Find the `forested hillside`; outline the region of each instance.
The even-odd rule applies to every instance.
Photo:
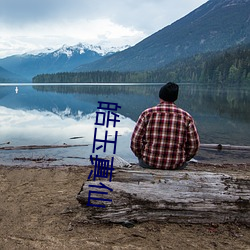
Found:
[[[250,83],[250,44],[246,45],[232,48],[221,52],[201,54],[192,57],[185,60],[180,60],[152,73],[152,82],[162,81],[165,77],[165,79],[171,79],[178,82],[189,82],[212,83],[232,83],[239,84]]]
[[[225,83],[238,84],[250,84],[250,44],[248,44],[224,50],[226,51],[201,54],[196,55],[187,59],[179,60],[173,63],[169,64],[165,67],[154,71],[134,72],[118,72],[104,71],[82,72],[77,73],[69,72],[53,74],[45,74],[39,75],[33,78],[33,83],[71,83],[112,83],[117,82],[130,83],[134,82],[149,83],[164,82],[168,81],[185,82],[214,83],[227,84]]]

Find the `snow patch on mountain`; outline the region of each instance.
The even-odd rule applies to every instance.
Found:
[[[76,45],[72,46],[64,45],[59,49],[55,51],[54,51],[53,55],[56,57],[61,56],[59,55],[65,54],[69,59],[74,53],[83,54],[87,51],[92,51],[102,56],[104,56],[108,54],[113,53],[124,50],[125,49],[129,47],[127,44],[127,46],[119,47],[105,47],[98,45],[93,45],[87,44],[79,43]]]
[[[88,51],[96,52],[98,54],[102,56],[115,53],[126,49],[130,47],[131,46],[127,45],[120,47],[107,47],[99,45],[95,45],[79,43],[77,45],[71,46],[64,44],[61,48],[57,49],[50,48],[46,48],[42,50],[32,51],[30,53],[26,53],[23,55],[30,55],[43,56],[47,54],[53,54],[54,57],[58,57],[62,55],[66,55],[69,59],[70,58],[75,54],[83,54],[87,52]]]
[[[103,56],[115,53],[126,49],[132,46],[127,45],[119,47],[107,47],[99,45],[95,45],[80,43],[77,44],[73,46],[66,45],[64,45],[58,49],[52,48],[46,48],[39,50],[34,50],[21,55],[19,56],[23,56],[26,57],[31,55],[34,56],[45,56],[49,54],[53,54],[54,57],[58,57],[62,55],[66,55],[69,59],[70,58],[75,54],[83,54],[87,52],[85,51],[90,51],[95,52],[101,56]]]

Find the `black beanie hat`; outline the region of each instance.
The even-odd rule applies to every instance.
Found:
[[[168,82],[168,83],[161,87],[160,91],[159,92],[159,97],[163,100],[168,102],[172,102],[176,101],[178,97],[178,93],[179,87],[176,83],[170,82]]]

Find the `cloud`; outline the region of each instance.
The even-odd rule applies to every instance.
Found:
[[[59,23],[49,23],[49,20],[42,23],[31,24],[27,25],[21,29],[17,28],[13,28],[11,32],[0,24],[0,30],[2,31],[0,34],[0,58],[12,54],[20,54],[35,50],[43,49],[47,47],[58,48],[64,44],[73,45],[82,42],[92,44],[98,44],[108,46],[122,46],[126,44],[132,45],[145,37],[145,33],[142,32],[130,27],[126,27],[112,22],[108,19],[95,19],[91,20],[80,19],[67,22],[63,20]]]
[[[68,1],[63,2],[58,0],[54,0],[50,1],[46,0],[42,1],[38,0],[18,0],[20,1],[12,0],[0,0],[0,20],[10,25],[22,27],[21,26],[31,23],[34,23],[46,20],[53,20],[62,14],[67,10],[67,5]]]
[[[113,0],[93,0],[89,1],[77,0],[24,0],[0,0],[0,20],[9,25],[20,27],[31,24],[44,22],[46,23],[57,22],[63,20],[69,22],[76,20],[83,19],[87,21],[98,19],[108,19],[112,22],[127,27],[133,27],[139,30],[147,30],[150,32],[156,32],[155,26],[162,28],[172,22],[184,15],[205,2],[205,0],[181,0],[177,2],[173,1],[159,0],[160,1],[148,0],[136,0],[138,1],[128,0],[119,1]]]
[[[4,46],[6,43],[22,52],[44,47],[57,47],[66,44],[72,45],[79,42],[84,42],[98,44],[104,43],[113,46],[118,46],[128,44],[132,45],[185,15],[206,1],[206,0],[188,0],[171,1],[161,0],[157,1],[151,0],[125,0],[121,1],[113,0],[63,0],[0,0],[0,48],[1,52],[0,56],[11,52],[10,48]]]

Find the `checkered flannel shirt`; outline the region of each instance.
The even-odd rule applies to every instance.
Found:
[[[198,150],[199,146],[199,137],[193,118],[185,111],[179,108],[174,103],[162,102],[154,107],[147,109],[140,115],[131,138],[131,149],[138,158],[143,160],[147,164],[152,167],[160,169],[174,169],[194,157]]]

